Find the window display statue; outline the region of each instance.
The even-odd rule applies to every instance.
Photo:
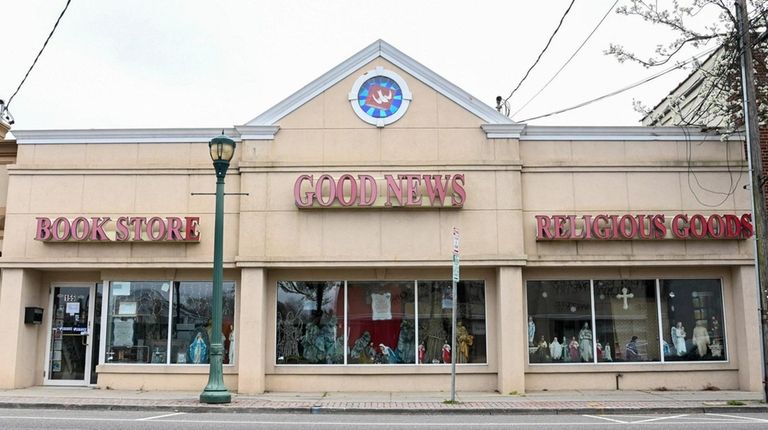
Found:
[[[415,354],[414,347],[415,332],[414,331],[414,323],[410,320],[403,320],[400,325],[400,329],[396,351],[397,353],[404,363],[413,363]]]
[[[441,350],[442,358],[443,363],[451,364],[451,346],[447,342],[445,343],[444,343]]]
[[[612,357],[612,353],[610,345],[607,341],[604,347],[604,357],[605,361],[609,361],[611,362],[613,361]]]
[[[638,350],[637,342],[638,336],[632,336],[631,340],[627,344],[625,348],[625,356],[627,361],[640,361],[641,357]]]
[[[367,364],[372,361],[370,356],[368,352],[368,346],[371,341],[371,337],[369,332],[365,331],[358,339],[354,341],[353,346],[350,352],[350,358],[357,361],[362,364]]]
[[[457,322],[457,342],[459,350],[458,349],[457,363],[467,363],[469,359],[469,350],[473,343],[474,337],[468,333],[467,329],[462,322]]]
[[[532,317],[530,315],[528,318],[528,341],[529,347],[535,346],[534,345],[534,340],[536,328],[535,322],[534,322]]]
[[[551,342],[549,347],[552,360],[559,360],[562,358],[563,352],[563,348],[562,344],[560,344],[557,337],[554,337],[553,341]]]
[[[228,363],[231,364],[235,362],[236,339],[235,335],[234,326],[230,324],[230,332],[228,340],[229,340],[228,357]]]
[[[686,355],[687,351],[685,339],[686,333],[681,321],[678,321],[676,326],[672,327],[671,332],[671,336],[673,345],[675,349],[677,356],[681,356]]]
[[[549,360],[549,346],[545,339],[544,335],[541,335],[537,347],[535,354],[538,362],[545,362]]]
[[[604,353],[603,351],[603,347],[599,340],[597,340],[596,343],[596,352],[597,360],[602,362]]]
[[[389,347],[383,344],[380,344],[379,347],[384,357],[385,362],[390,364],[394,364],[403,363],[401,358],[396,351],[393,350]]]
[[[568,345],[569,355],[570,361],[578,361],[579,359],[579,343],[574,336],[572,339]]]
[[[419,344],[418,349],[418,360],[419,364],[423,364],[425,359],[425,354],[426,350],[423,342]]]
[[[188,348],[188,354],[189,362],[195,364],[202,364],[207,362],[207,346],[204,340],[201,332],[198,332],[195,338],[191,343]]]
[[[720,327],[720,324],[716,316],[712,316],[710,324],[711,324],[711,332],[712,344],[717,343],[721,340],[722,334]]]
[[[585,322],[583,327],[579,333],[579,348],[581,360],[587,362],[592,361],[593,356],[592,341],[592,332],[589,327],[589,323]]]
[[[700,320],[696,322],[696,325],[693,331],[692,340],[696,346],[699,357],[704,357],[707,353],[709,344],[711,343],[710,337],[707,329],[705,320]]]

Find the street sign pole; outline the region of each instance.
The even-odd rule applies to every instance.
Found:
[[[457,292],[457,284],[459,281],[459,231],[455,226],[452,233],[453,245],[452,284],[452,318],[451,341],[451,401],[452,403],[456,401],[456,340],[457,310],[458,301]]]

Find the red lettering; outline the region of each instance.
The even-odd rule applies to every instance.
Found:
[[[74,240],[78,241],[82,241],[87,239],[90,235],[90,226],[88,220],[84,217],[76,217],[71,223],[71,236]]]
[[[182,235],[181,230],[183,227],[183,223],[180,217],[167,217],[167,229],[166,240],[171,241],[178,241],[182,240]]]
[[[372,206],[375,202],[377,198],[378,187],[375,180],[372,176],[368,175],[359,175],[358,177],[360,181],[359,206]]]
[[[71,227],[68,219],[63,217],[59,217],[54,220],[52,224],[52,238],[57,241],[64,241],[69,239],[71,234]]]
[[[552,221],[554,229],[554,239],[558,240],[559,239],[565,239],[565,229],[566,217],[562,215],[552,215]]]
[[[707,223],[705,218],[701,214],[696,214],[690,218],[689,228],[690,236],[697,239],[701,239],[707,236]]]
[[[706,223],[709,234],[709,236],[716,239],[720,239],[725,237],[726,230],[725,225],[724,219],[720,215],[714,214],[709,217]]]
[[[304,193],[305,198],[303,200],[301,192],[303,181],[309,181],[311,187],[313,184],[313,175],[300,175],[297,179],[294,185],[294,195],[295,203],[297,207],[302,208],[310,207],[314,198],[314,191],[308,191]]]
[[[184,241],[199,241],[200,237],[198,229],[199,223],[199,217],[185,217],[185,236]]]
[[[610,239],[612,227],[609,224],[609,216],[600,214],[596,216],[594,220],[593,227],[593,232],[594,236],[598,239]]]
[[[537,231],[536,236],[537,240],[547,240],[552,239],[552,235],[550,229],[550,219],[548,216],[540,215],[536,215]]]
[[[51,228],[52,224],[49,218],[41,217],[36,217],[37,222],[36,229],[35,240],[44,241],[51,239],[52,235]]]
[[[152,241],[157,241],[161,240],[165,237],[166,233],[166,227],[164,222],[162,218],[158,217],[153,217],[148,220],[146,228],[148,238]]]
[[[387,199],[385,203],[385,207],[392,207],[392,196],[394,195],[397,201],[399,206],[403,206],[402,185],[401,181],[396,182],[392,175],[385,175],[386,184],[387,190]]]
[[[353,176],[349,174],[344,174],[339,178],[338,183],[336,187],[337,193],[337,198],[340,204],[344,207],[348,207],[352,205],[358,198],[357,194],[358,190],[357,188],[357,184]],[[349,200],[345,200],[344,182],[347,181],[350,183],[350,196]]]
[[[143,227],[146,221],[146,217],[130,217],[127,224],[132,224],[134,228],[133,241],[143,241],[142,232]]]
[[[672,223],[672,231],[674,236],[680,239],[687,239],[689,235],[688,219],[687,215],[682,214],[678,214],[673,218]],[[681,222],[685,224],[681,225]]]
[[[110,241],[104,230],[104,225],[112,218],[108,217],[93,217],[92,220],[90,240],[97,241]]]
[[[451,197],[452,207],[463,207],[466,200],[466,192],[463,186],[465,185],[465,178],[463,174],[457,174],[452,177],[451,186],[453,191],[453,195]]]
[[[745,239],[753,236],[754,232],[754,228],[752,224],[752,219],[751,214],[743,214],[740,219],[741,223],[742,235]]]
[[[567,216],[570,229],[569,227],[570,235],[569,239],[576,239],[580,238],[576,235],[576,216],[574,215],[569,215]]]
[[[736,215],[728,214],[723,217],[724,218],[725,232],[725,238],[730,239],[738,239],[741,234],[741,224],[740,220]]]
[[[667,234],[667,228],[665,224],[665,215],[654,215],[653,218],[653,224],[655,228],[655,239],[663,239]]]
[[[451,176],[449,175],[422,175],[425,182],[427,195],[430,201],[430,204],[434,206],[436,201],[441,207],[444,203],[446,192]],[[445,182],[442,182],[444,178]]]
[[[630,239],[634,238],[637,234],[638,226],[636,219],[630,215],[625,215],[620,218],[618,232],[619,230],[619,235],[625,239]],[[627,222],[629,222],[629,232],[626,231]]]
[[[126,217],[118,217],[116,224],[116,241],[124,241],[128,240],[129,236],[129,229],[127,224],[128,218]]]
[[[421,194],[419,192],[419,187],[421,183],[421,179],[419,175],[414,175],[409,174],[405,175],[398,175],[398,179],[401,180],[405,179],[406,183],[405,198],[406,196],[406,206],[421,206],[422,200]]]
[[[584,228],[582,232],[582,238],[587,239],[592,239],[592,227],[593,223],[591,215],[585,215],[582,217],[584,221]]]
[[[330,207],[336,197],[336,187],[335,183],[333,179],[330,175],[325,174],[325,175],[320,176],[316,184],[315,191],[316,194],[315,197],[319,205],[323,207]],[[328,182],[328,187],[329,191],[327,200],[324,200],[323,191],[324,188],[323,185],[324,182]]]

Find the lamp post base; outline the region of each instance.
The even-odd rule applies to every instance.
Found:
[[[225,387],[223,390],[209,390],[207,389],[202,392],[200,396],[200,402],[203,403],[214,404],[231,403],[231,395]]]

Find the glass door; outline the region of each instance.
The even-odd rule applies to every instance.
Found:
[[[50,311],[51,319],[47,358],[46,383],[53,385],[86,385],[90,382],[91,366],[91,334],[92,320],[90,311],[93,307],[94,293],[94,285],[70,284],[56,284],[52,286]]]

